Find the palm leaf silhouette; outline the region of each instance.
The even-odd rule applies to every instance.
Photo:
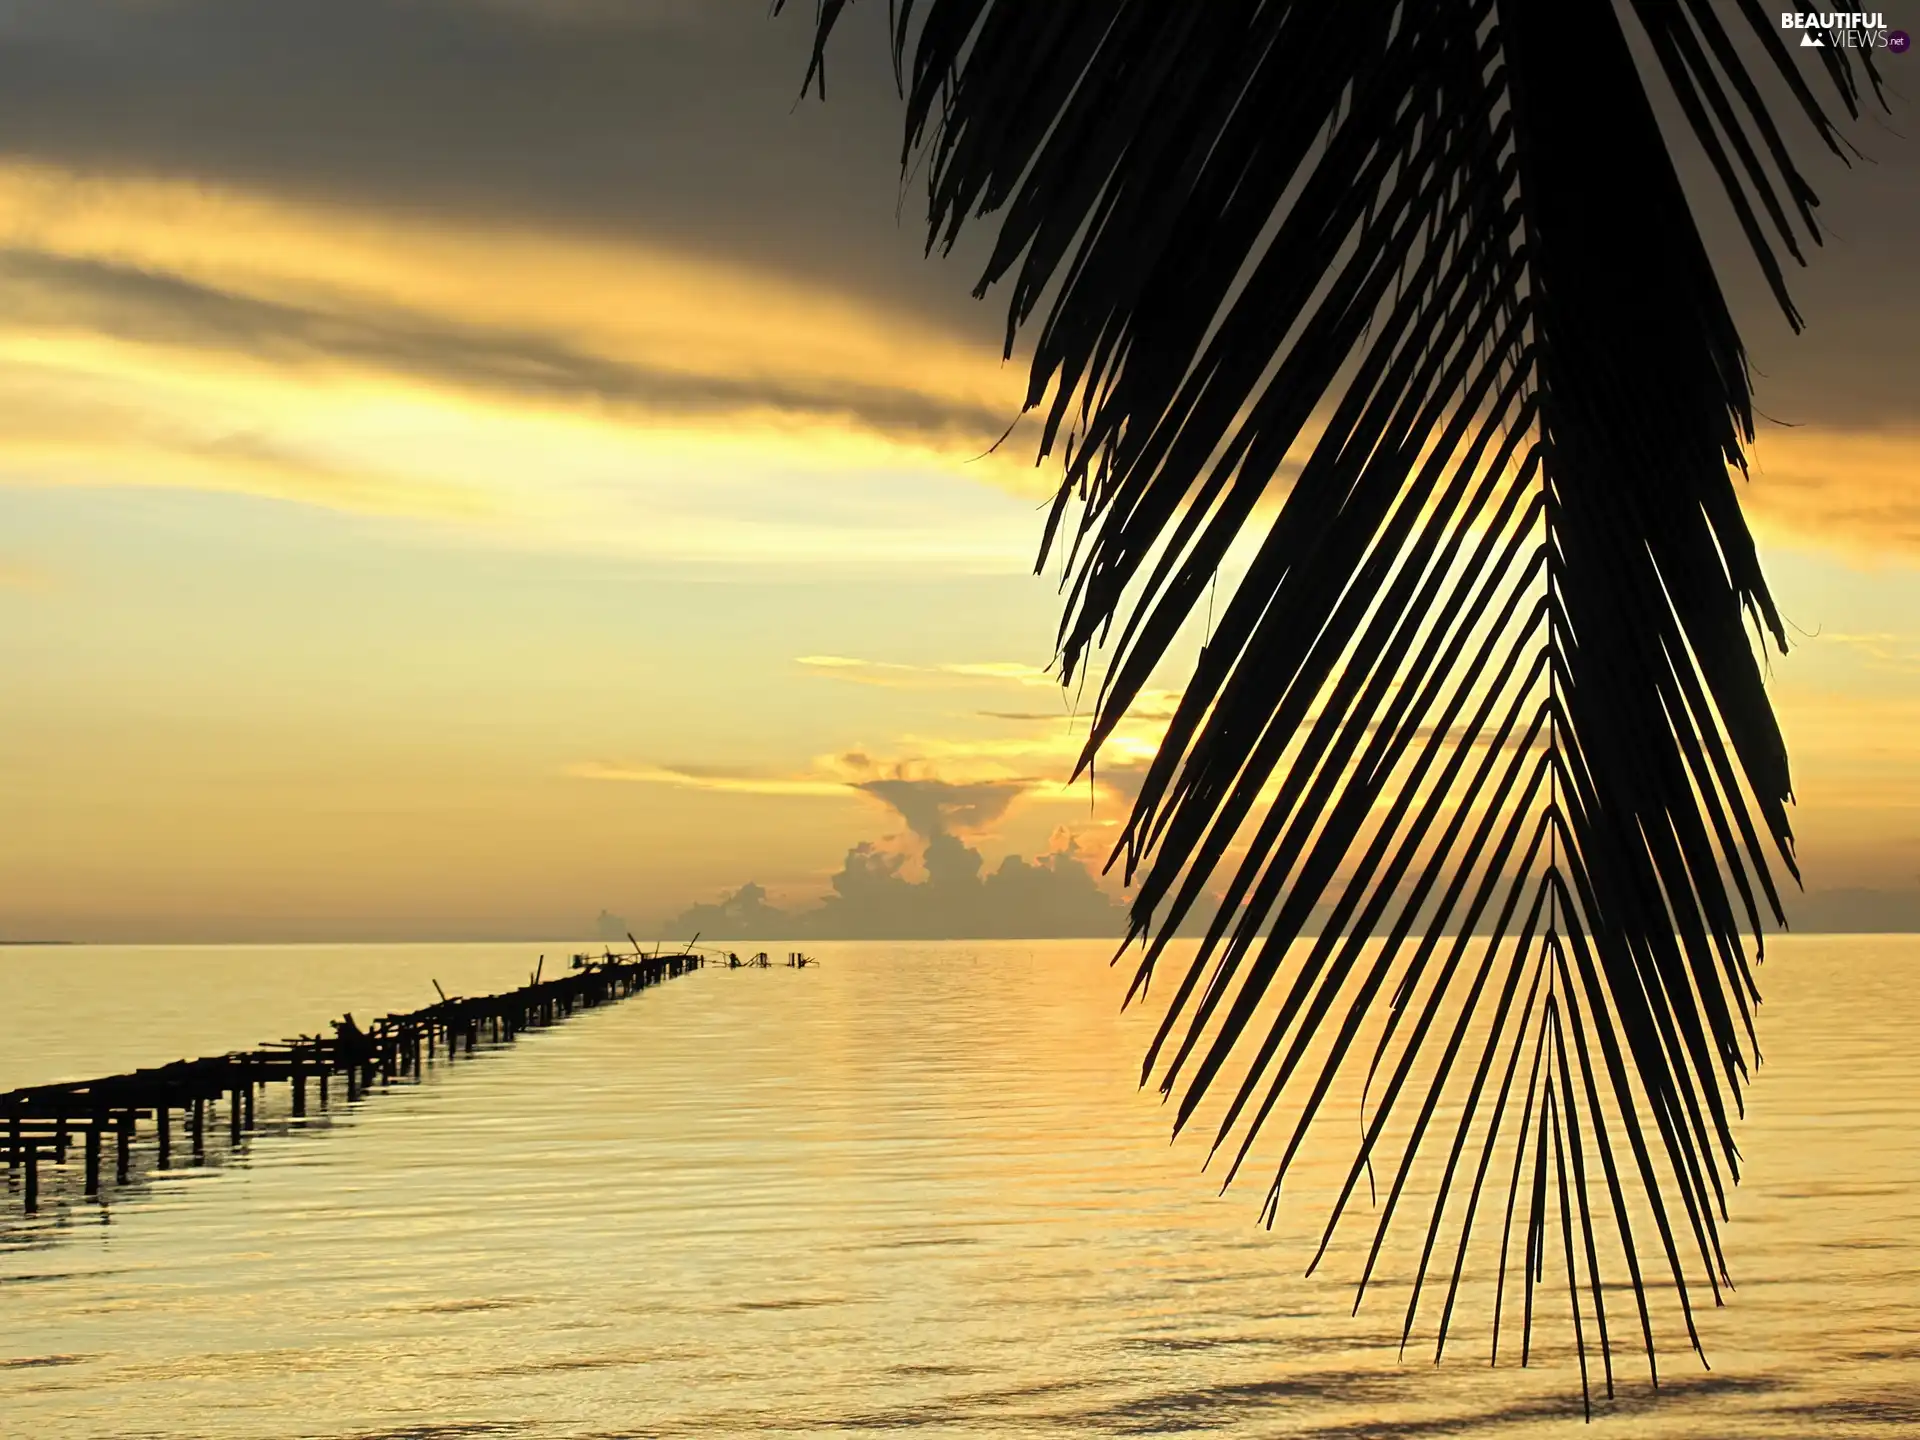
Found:
[[[1625,1294],[1656,1385],[1654,1293],[1669,1293],[1695,1350],[1694,1304],[1728,1286],[1719,1228],[1740,1160],[1732,1128],[1755,1043],[1747,938],[1782,916],[1773,867],[1794,875],[1787,754],[1762,681],[1766,641],[1786,645],[1731,478],[1754,438],[1746,359],[1613,0],[1370,0],[1310,5],[1258,0],[893,0],[889,25],[907,112],[903,164],[925,164],[931,249],[949,249],[970,217],[999,217],[979,294],[1011,281],[1007,342],[1041,310],[1027,400],[1065,472],[1041,550],[1064,554],[1063,678],[1109,651],[1082,765],[1088,767],[1196,615],[1237,540],[1252,556],[1206,639],[1114,854],[1137,889],[1129,942],[1145,942],[1132,994],[1145,988],[1178,925],[1223,886],[1206,938],[1178,973],[1143,1071],[1176,1103],[1176,1131],[1211,1096],[1233,1177],[1257,1136],[1285,1121],[1266,1213],[1342,1078],[1364,1077],[1364,1129],[1313,1264],[1377,1162],[1385,1185],[1358,1284],[1363,1294],[1404,1209],[1415,1241],[1402,1346],[1427,1303],[1440,1358],[1476,1236],[1496,1255],[1491,1353],[1517,1300],[1524,1364],[1550,1250],[1565,1272],[1585,1397],[1591,1350],[1614,1386],[1608,1289]],[[1642,48],[1707,156],[1780,305],[1798,329],[1780,261],[1818,238],[1812,194],[1768,109],[1764,81],[1843,159],[1841,138],[1760,4],[1630,0]],[[1857,115],[1861,80],[1835,43],[1817,52],[1825,89]],[[825,94],[825,44],[846,0],[820,0],[811,81]]]

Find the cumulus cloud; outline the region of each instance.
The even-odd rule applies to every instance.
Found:
[[[958,783],[932,779],[895,778],[862,781],[856,788],[883,801],[897,811],[916,835],[929,842],[951,831],[977,831],[987,829],[1004,815],[1011,803],[1032,788],[1032,781],[1017,780]]]
[[[786,911],[769,903],[765,890],[752,881],[713,903],[694,906],[666,924],[667,934],[701,933],[727,939],[824,938],[967,938],[1119,935],[1124,929],[1127,909],[1098,885],[1070,828],[1055,827],[1049,852],[1031,859],[1010,853],[993,870],[961,834],[988,831],[1015,801],[1036,787],[1030,780],[955,781],[906,775],[898,766],[892,775],[859,781],[853,788],[882,801],[899,815],[922,844],[923,879],[910,878],[908,853],[868,840],[851,847],[831,882],[831,891],[818,906]],[[857,751],[837,758],[848,769],[873,768],[872,758]]]
[[[1073,844],[1032,859],[1010,854],[988,871],[981,854],[950,833],[935,833],[923,853],[926,878],[915,882],[904,875],[906,856],[866,841],[851,848],[831,882],[832,892],[817,906],[787,910],[768,904],[765,889],[751,882],[712,904],[696,905],[666,923],[665,934],[698,933],[721,940],[1023,938],[1121,935],[1127,909],[1102,890]]]

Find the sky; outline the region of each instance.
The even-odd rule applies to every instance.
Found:
[[[1058,577],[1031,575],[1050,483],[1023,428],[991,450],[1018,410],[1025,369],[1001,359],[1004,297],[971,298],[984,230],[946,260],[924,257],[916,193],[898,177],[900,109],[883,49],[884,6],[856,6],[831,54],[827,103],[801,99],[810,6],[774,22],[763,0],[351,0],[316,7],[229,0],[21,0],[0,10],[0,786],[0,937],[180,941],[557,936],[732,921],[744,930],[944,933],[1114,930],[1119,887],[1094,877],[1182,677],[1160,676],[1092,784],[1066,785],[1084,725],[1051,674]],[[1764,422],[1745,496],[1795,646],[1770,677],[1795,762],[1802,926],[1920,926],[1920,291],[1920,150],[1908,142],[1913,61],[1887,57],[1895,110],[1852,131],[1865,157],[1848,170],[1803,146],[1829,242],[1791,282],[1809,328],[1792,336],[1704,186],[1702,214],[1752,353]]]

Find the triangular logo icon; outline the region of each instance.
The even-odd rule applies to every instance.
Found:
[[[1800,48],[1825,48],[1824,41],[1810,32],[1803,32],[1800,44]]]

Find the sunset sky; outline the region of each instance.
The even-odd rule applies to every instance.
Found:
[[[0,938],[171,939],[439,938],[587,934],[604,908],[646,929],[752,879],[785,906],[811,902],[863,841],[918,877],[928,834],[952,832],[986,857],[1104,854],[1125,802],[1115,789],[1062,786],[1077,745],[1071,700],[1048,674],[1058,597],[1030,573],[1050,484],[1024,428],[989,456],[1024,393],[1024,366],[999,361],[1004,296],[971,299],[981,240],[949,261],[922,258],[917,191],[898,184],[899,108],[881,43],[885,6],[859,5],[836,43],[826,102],[796,100],[810,36],[806,13],[769,21],[764,0],[350,0],[315,7],[232,0],[23,0],[0,14],[0,523]],[[1803,145],[1830,240],[1792,283],[1810,328],[1793,338],[1713,202],[1703,210],[1751,349],[1764,424],[1747,498],[1777,595],[1800,641],[1771,677],[1794,757],[1800,851],[1815,916],[1920,902],[1920,286],[1920,154],[1902,101],[1853,132],[1867,159],[1850,170]],[[1113,774],[1148,755],[1177,672],[1120,737]],[[1897,97],[1920,60],[1886,58]]]

